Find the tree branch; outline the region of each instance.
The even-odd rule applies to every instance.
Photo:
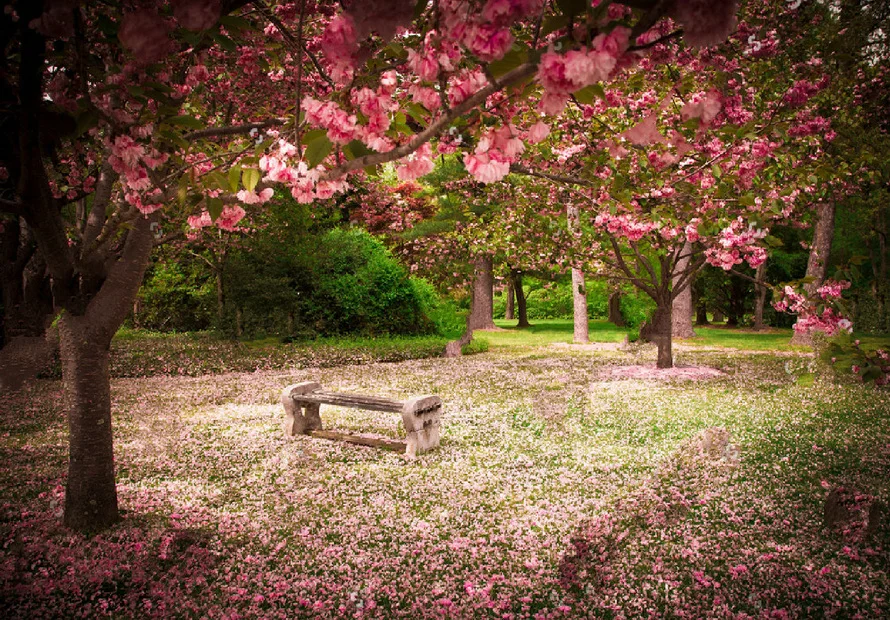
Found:
[[[270,127],[282,125],[287,123],[289,119],[281,118],[275,118],[264,121],[224,127],[217,127],[194,131],[183,136],[185,140],[191,141],[202,138],[249,134],[251,131],[263,129]]]
[[[493,83],[489,84],[461,103],[451,109],[429,125],[426,129],[404,144],[384,153],[375,153],[363,156],[343,163],[329,170],[322,176],[322,180],[337,179],[350,172],[367,167],[398,160],[414,152],[432,138],[440,133],[455,120],[484,102],[491,95],[534,74],[537,67],[537,62],[530,62],[519,66],[505,74]]]

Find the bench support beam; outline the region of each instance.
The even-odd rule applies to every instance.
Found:
[[[427,395],[413,398],[403,403],[398,401],[358,395],[324,392],[318,382],[304,382],[286,387],[282,392],[281,401],[285,411],[284,430],[286,436],[309,435],[330,439],[337,439],[363,445],[370,445],[404,452],[409,458],[413,458],[438,446],[440,441],[440,423],[442,412],[442,405],[440,397]],[[319,409],[322,403],[355,408],[401,412],[403,425],[406,432],[406,442],[363,438],[359,435],[335,431],[323,430]]]

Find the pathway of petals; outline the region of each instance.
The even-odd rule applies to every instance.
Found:
[[[659,617],[879,617],[890,612],[887,523],[867,537],[856,523],[831,531],[822,526],[822,506],[829,488],[845,485],[862,505],[890,498],[890,394],[855,384],[798,386],[783,357],[684,351],[687,366],[720,370],[667,378],[615,370],[631,361],[623,352],[548,347],[485,354],[456,360],[438,359],[305,370],[113,380],[120,502],[126,514],[119,526],[88,540],[59,526],[66,458],[62,384],[48,380],[1,404],[3,473],[0,477],[0,612],[5,617],[369,617],[452,618]],[[327,388],[396,397],[435,392],[447,403],[442,447],[412,463],[397,454],[310,438],[283,439],[278,396],[283,385],[312,378]],[[328,426],[396,437],[401,432],[398,416],[325,407],[321,415]],[[717,427],[729,431],[716,453],[702,447]]]

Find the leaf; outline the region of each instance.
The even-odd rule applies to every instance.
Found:
[[[241,175],[241,167],[236,165],[231,168],[228,173],[229,190],[233,193],[237,191],[239,182]]]
[[[367,147],[365,144],[358,140],[352,140],[351,142],[344,146],[343,151],[346,156],[349,160],[358,158],[375,152]]]
[[[248,191],[253,192],[255,189],[260,179],[260,175],[258,170],[254,168],[245,168],[242,172],[242,182],[244,186]]]
[[[717,179],[721,178],[723,171],[721,167],[716,163],[712,164],[711,169],[713,176]]]
[[[593,104],[595,98],[605,99],[605,91],[600,83],[590,85],[575,92],[574,95],[578,102],[587,105]]]
[[[334,146],[325,134],[307,143],[306,149],[304,154],[309,168],[314,168],[329,155]]]
[[[775,248],[782,247],[784,244],[782,240],[772,235],[768,235],[763,239],[769,246]]]
[[[569,22],[568,16],[561,14],[548,17],[544,22],[542,26],[541,35],[544,36],[567,26]]]
[[[222,212],[224,206],[223,201],[219,198],[207,198],[207,210],[211,217],[212,221],[215,222]]]
[[[78,137],[82,135],[98,124],[99,118],[99,114],[97,110],[93,108],[90,108],[77,116],[75,134]]]
[[[219,22],[229,30],[249,30],[251,26],[250,22],[243,17],[231,15],[225,15],[220,17]]]
[[[745,206],[753,206],[755,203],[755,197],[752,193],[748,193],[741,196],[738,200],[740,205]]]
[[[565,15],[569,16],[578,14],[586,11],[588,3],[588,0],[556,0],[556,3],[561,12]]]
[[[210,37],[221,47],[225,50],[231,52],[235,52],[237,49],[237,44],[230,38],[218,33],[210,33]]]
[[[501,59],[493,61],[488,64],[488,68],[492,75],[497,78],[520,66],[527,61],[528,55],[527,50],[515,44]]]
[[[200,129],[204,127],[204,122],[190,115],[178,115],[165,119],[167,124],[182,126],[194,129]]]

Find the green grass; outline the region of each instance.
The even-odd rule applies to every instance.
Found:
[[[503,331],[484,332],[484,337],[493,348],[521,346],[539,346],[557,343],[571,343],[573,339],[573,324],[572,320],[556,319],[547,319],[533,320],[531,328],[517,329],[513,320],[496,319],[495,324],[501,327]],[[627,329],[619,328],[604,320],[590,320],[589,325],[589,336],[591,342],[621,342],[627,333]]]

